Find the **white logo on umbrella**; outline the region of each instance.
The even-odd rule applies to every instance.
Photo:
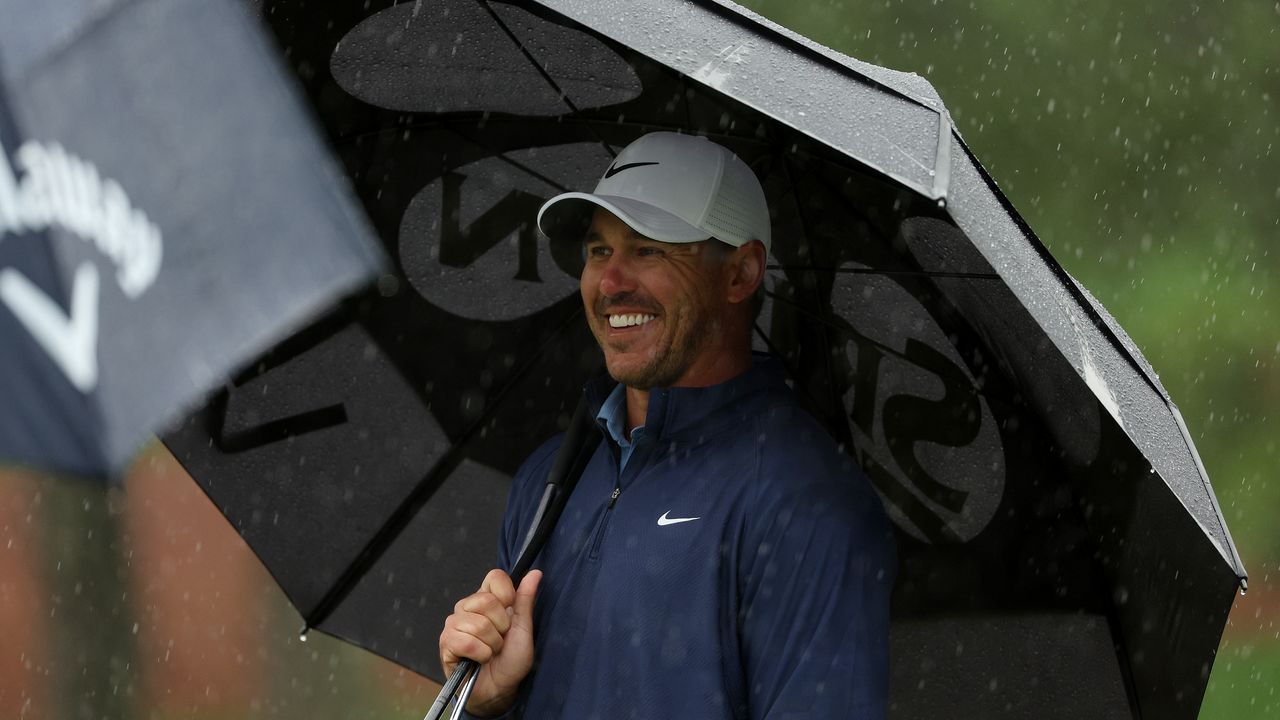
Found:
[[[133,207],[124,189],[114,180],[102,177],[93,164],[66,152],[59,144],[28,141],[15,152],[16,165],[26,173],[19,182],[4,150],[0,147],[0,235],[38,232],[57,226],[89,242],[115,264],[117,282],[126,296],[135,300],[155,282],[160,268],[163,248],[160,230],[142,211]],[[0,268],[0,298],[79,391],[87,393],[96,388],[98,377],[96,352],[99,314],[99,276],[95,265],[88,261],[80,263],[73,278],[69,314],[16,267]]]
[[[99,278],[97,270],[91,262],[83,262],[77,269],[72,286],[70,315],[65,315],[59,305],[15,268],[0,268],[0,297],[51,357],[76,388],[85,393],[92,391],[97,383],[96,347],[98,319],[98,294]]]

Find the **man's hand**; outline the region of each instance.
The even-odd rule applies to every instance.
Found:
[[[439,642],[441,662],[446,676],[450,676],[461,659],[471,659],[480,663],[479,675],[466,708],[467,712],[478,717],[493,717],[509,709],[514,702],[519,685],[532,667],[534,652],[533,627],[533,608],[538,585],[542,576],[539,570],[529,572],[516,590],[508,574],[498,568],[487,573],[479,591],[459,601],[446,621]]]

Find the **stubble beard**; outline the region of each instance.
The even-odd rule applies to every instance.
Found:
[[[597,343],[605,354],[607,369],[613,379],[629,388],[644,390],[673,386],[683,377],[709,339],[714,330],[712,321],[708,314],[687,308],[672,314],[660,314],[663,323],[671,321],[666,333],[652,350],[651,356],[639,364],[629,364],[625,367],[611,361],[611,352],[603,332],[595,332]],[[686,318],[686,314],[691,312],[692,316]]]

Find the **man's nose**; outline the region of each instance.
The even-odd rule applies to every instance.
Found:
[[[602,295],[609,297],[615,297],[636,289],[636,285],[632,266],[630,261],[624,253],[615,253],[610,256],[605,264],[600,280],[599,289]]]

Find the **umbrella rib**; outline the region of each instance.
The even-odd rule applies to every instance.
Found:
[[[130,0],[126,2],[119,2],[108,5],[89,20],[78,27],[74,33],[66,35],[52,48],[39,57],[38,66],[42,68],[53,66],[69,53],[77,44],[109,25],[128,5],[142,5],[141,0]]]
[[[943,107],[939,112],[938,144],[935,157],[934,180],[933,190],[939,201],[945,205],[950,188],[951,174],[951,145],[952,123],[949,112]]]
[[[533,56],[527,49],[523,42],[519,40],[493,9],[487,0],[475,0],[489,14],[491,18],[516,46],[525,57],[537,70],[543,78],[560,97],[561,101],[567,106],[571,114],[579,113],[579,109],[547,71]]]
[[[450,120],[436,119],[404,126],[384,127],[360,132],[346,137],[347,140],[369,137],[373,137],[389,133],[401,134],[407,128],[442,128],[457,135],[466,141],[489,152],[491,157],[499,159],[515,168],[527,173],[532,176],[563,192],[569,190],[563,184],[550,178],[530,167],[510,158],[505,152],[498,149],[493,146],[480,141],[474,136],[461,129],[466,124]]]
[[[767,268],[773,270],[819,270],[841,274],[859,274],[895,277],[926,278],[945,278],[991,280],[1001,280],[1000,275],[993,273],[976,273],[935,271],[889,270],[870,268],[823,268],[815,266],[771,264]]]
[[[846,438],[845,446],[852,457],[863,467],[876,486],[891,503],[907,516],[923,531],[932,537],[936,537],[951,542],[959,542],[958,538],[953,531],[944,524],[932,522],[930,516],[922,516],[912,503],[917,498],[895,481],[891,484],[880,479],[878,475],[871,473],[868,463],[875,463],[874,459],[861,456],[850,433]],[[773,355],[791,377],[796,378],[796,371],[787,361],[757,322],[753,327]],[[817,406],[817,400],[806,385],[805,394]],[[872,343],[893,354],[902,356],[892,350],[872,341]]]
[[[822,317],[805,307],[800,303],[771,291],[766,291],[766,295],[775,300],[793,307],[811,319],[832,329],[841,332],[851,332],[850,328],[842,327],[828,319]],[[914,365],[915,361],[904,352],[896,349],[872,338],[858,333],[867,343],[888,355]],[[1007,406],[1006,402],[995,397],[984,394],[974,379],[972,383],[974,390],[981,394],[988,403],[995,403],[1002,406]],[[773,353],[773,346],[767,338],[763,338]]]
[[[765,344],[771,355],[782,365],[788,376],[794,379],[798,377],[796,368],[789,364],[786,360],[785,356],[764,331],[758,322],[753,322],[753,328],[757,334]],[[806,384],[803,390],[816,407],[818,399],[812,393]],[[803,385],[797,381],[796,386]]]
[[[843,332],[848,331],[829,319],[814,312],[802,304],[773,291],[766,290],[766,295],[778,302],[786,304],[806,315],[811,319],[832,329]],[[902,360],[910,361],[905,353],[868,337],[869,342],[879,349]]]
[[[387,114],[401,119],[407,115],[421,118],[414,122],[362,130],[341,136],[344,142],[391,133],[399,134],[408,129],[442,127],[481,147],[494,149],[464,132],[459,128],[468,125],[474,125],[476,117],[481,114],[456,114],[446,119],[423,112],[409,113]],[[600,136],[594,129],[596,123],[605,122],[613,128],[651,131],[655,128],[672,129],[679,126],[612,119],[604,120],[579,112],[580,117],[566,116],[555,120],[563,126],[581,126],[599,140]],[[755,143],[762,146],[776,145],[776,142],[766,142],[754,137],[747,137],[721,132],[704,132],[698,136],[722,143]],[[797,149],[792,155],[805,158],[817,158],[822,162],[844,170],[856,171],[831,159],[821,157]],[[528,119],[517,116],[506,116],[499,113],[489,115],[488,124],[508,122],[517,124]],[[515,166],[560,188],[559,183],[553,182],[522,165],[508,160]],[[600,140],[612,158],[617,156],[606,141]],[[869,223],[865,215],[854,210],[853,214]],[[686,118],[692,121],[686,100],[685,106]],[[681,76],[682,80],[688,81],[686,76]],[[824,182],[830,191],[830,185]]]
[[[689,128],[694,128],[693,117],[691,105],[691,94],[689,84],[690,77],[682,73],[677,73],[682,92],[682,104],[685,116],[685,126]]]
[[[401,134],[408,128],[441,128],[457,135],[466,141],[489,152],[491,157],[495,157],[520,170],[562,191],[568,191],[567,187],[530,167],[512,159],[503,151],[491,145],[480,141],[474,136],[463,130],[464,127],[475,125],[474,116],[459,116],[454,118],[445,119],[435,118],[409,124],[365,130],[343,137],[347,141],[380,136],[390,133]],[[612,157],[614,154],[607,144],[602,142]],[[516,116],[513,120],[520,120]]]
[[[525,57],[559,96],[561,100],[568,108],[571,115],[581,111],[550,74],[528,50],[524,43],[517,37],[493,9],[487,0],[475,0],[481,5],[494,21],[517,47]],[[610,146],[595,132],[593,127],[588,126],[597,140],[612,158],[616,158],[616,154]]]
[[[783,172],[786,177],[787,185],[791,191],[791,197],[795,207],[796,214],[800,221],[803,237],[804,249],[810,258],[813,254],[813,237],[812,228],[799,197],[799,189],[796,183],[790,160],[784,154],[780,159]]]
[[[821,173],[814,173],[817,182],[833,197],[840,198],[851,215],[866,224],[869,229],[878,227],[866,213],[862,211],[859,204],[848,199]],[[795,202],[797,212],[805,231],[807,241],[813,236],[810,229],[811,225],[806,216],[802,204],[797,196]],[[784,156],[783,161],[783,167],[794,195],[796,186],[795,175],[790,164]],[[843,170],[854,171],[837,163],[830,163],[819,157],[818,162],[827,162]],[[882,242],[887,242],[889,238],[882,233],[876,232],[873,234]],[[806,153],[805,157],[816,157]]]
[[[445,127],[475,145],[491,152],[491,156],[544,182],[562,192],[566,192],[569,188],[563,184],[539,172],[527,165],[510,158],[507,153],[487,144],[482,142],[450,123],[444,123]]]
[[[815,173],[816,181],[829,193],[833,196],[844,200],[846,205],[853,216],[862,221],[870,228],[878,227],[868,215],[861,209],[861,205],[845,197],[838,188],[834,186],[830,179],[826,177],[821,173]],[[874,233],[882,242],[886,242],[890,239],[884,233]],[[837,163],[826,162],[842,169],[848,169]],[[818,158],[819,162],[824,162],[823,158]],[[876,170],[876,174],[883,174]]]
[[[1116,352],[1130,365],[1132,370],[1159,396],[1163,399],[1166,405],[1172,407],[1173,403],[1167,392],[1156,379],[1151,377],[1107,323],[1099,314],[1068,272],[1053,256],[1048,248],[1001,190],[993,178],[977,159],[962,138],[956,137],[965,156],[1017,228],[1021,231],[1034,253],[1058,281],[1067,294],[1071,296],[1097,330],[1106,337]]]
[[[1196,448],[1180,411],[1174,403],[1169,403],[1169,409],[1180,431],[1181,436],[1190,454],[1199,473],[1202,485],[1211,504],[1216,518],[1223,534],[1227,540],[1227,548],[1221,549],[1224,553],[1229,552],[1230,556],[1229,560],[1233,565],[1233,569],[1237,574],[1242,592],[1248,588],[1246,571],[1228,529],[1218,501],[1208,480],[1208,473]]]
[[[462,449],[476,432],[486,424],[501,405],[501,400],[517,385],[561,334],[579,319],[583,311],[580,304],[575,311],[567,316],[511,376],[486,405],[485,411],[464,430],[450,448],[425,474],[395,510],[374,534],[310,613],[304,617],[305,628],[317,627],[324,622],[377,562],[447,476],[464,459]]]
[[[738,6],[718,0],[692,0],[693,3],[740,27],[746,27],[749,22],[756,29],[770,32],[778,42],[799,55],[816,61],[831,70],[842,75],[852,74],[858,82],[875,86],[887,93],[908,101],[928,110],[937,111],[933,103],[929,101],[892,86],[857,69],[844,64],[813,46],[812,42],[753,12],[748,15],[743,13]]]
[[[798,188],[791,162],[784,156],[782,160],[783,170],[790,186],[805,240],[808,245],[808,257],[814,257],[813,242],[815,237],[810,220],[798,195]],[[823,347],[830,347],[828,330],[837,327],[828,317],[830,313],[830,293],[819,308],[820,312],[824,309],[827,316],[814,315],[819,320],[818,327],[821,337]],[[823,360],[826,372],[829,391],[833,392],[837,390],[836,378],[831,355],[829,352],[824,354]],[[852,445],[852,437],[847,428],[842,423],[841,428],[844,434],[842,439]],[[827,409],[825,405],[819,403],[815,407]],[[817,269],[811,267],[808,271],[813,272]],[[869,223],[867,227],[875,227]]]

